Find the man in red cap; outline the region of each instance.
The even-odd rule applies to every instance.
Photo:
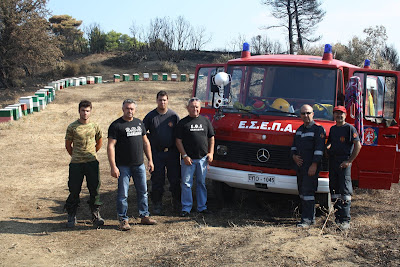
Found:
[[[360,152],[361,146],[359,136],[355,127],[345,122],[347,112],[344,106],[336,106],[333,110],[333,114],[336,125],[332,126],[329,134],[327,146],[329,158],[329,182],[332,201],[334,204],[336,220],[335,220],[339,225],[341,230],[346,230],[350,228],[350,216],[351,196],[353,192],[351,178],[351,167],[352,163]]]

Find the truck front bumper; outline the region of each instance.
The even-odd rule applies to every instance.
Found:
[[[298,195],[297,180],[296,176],[273,174],[271,173],[261,173],[237,170],[210,166],[210,167],[207,173],[207,178],[217,181],[223,182],[232,187],[250,190],[262,191],[276,193],[289,194]],[[318,177],[318,184],[317,193],[329,193],[329,179]]]

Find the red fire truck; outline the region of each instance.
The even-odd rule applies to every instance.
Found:
[[[326,45],[323,57],[304,55],[266,55],[250,56],[249,47],[245,42],[241,58],[230,60],[225,64],[197,65],[193,90],[193,95],[201,99],[203,103],[201,113],[209,118],[216,132],[214,160],[211,165],[207,176],[222,193],[227,189],[236,188],[286,194],[298,194],[296,176],[290,156],[290,150],[296,129],[302,124],[299,114],[300,107],[305,103],[314,107],[314,120],[324,127],[328,136],[330,127],[334,125],[332,109],[337,105],[344,105],[346,85],[352,75],[360,77],[363,96],[363,106],[364,140],[362,150],[352,166],[352,181],[361,188],[382,189],[390,189],[392,183],[398,183],[400,171],[399,126],[399,97],[397,93],[400,72],[392,71],[375,70],[368,67],[361,68],[332,58],[332,46]],[[330,207],[330,201],[328,171],[328,160],[324,158],[318,181],[317,201],[323,206]],[[347,123],[354,123],[354,105],[348,109]]]

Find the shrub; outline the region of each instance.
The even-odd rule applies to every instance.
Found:
[[[162,72],[173,73],[178,73],[179,71],[178,67],[175,63],[167,62],[169,61],[164,61],[162,62],[161,63],[160,69]]]
[[[79,64],[72,62],[66,62],[64,68],[63,72],[63,76],[67,77],[71,77],[78,76],[79,72],[80,72],[80,68]]]
[[[236,58],[231,54],[223,54],[218,57],[214,59],[213,63],[226,63],[227,61]]]
[[[82,63],[79,65],[80,73],[81,74],[86,74],[91,73],[93,68],[91,67],[93,66],[86,64],[88,63]]]

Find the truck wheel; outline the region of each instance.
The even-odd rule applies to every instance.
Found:
[[[235,189],[222,182],[213,180],[212,183],[213,191],[217,200],[218,204],[217,205],[221,208],[228,206],[232,204],[234,200]]]
[[[329,193],[318,193],[314,196],[316,197],[316,202],[319,203],[320,207],[325,211],[329,213],[329,212],[333,211],[333,206],[331,200],[331,194]]]

